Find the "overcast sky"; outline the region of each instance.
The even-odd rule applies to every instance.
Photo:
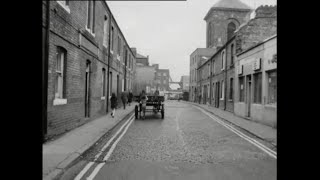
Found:
[[[180,81],[181,75],[189,75],[189,55],[197,48],[206,48],[206,24],[203,19],[213,4],[214,4],[220,0],[188,0],[186,1],[107,1],[108,4],[130,47],[136,47],[139,54],[145,55],[145,56],[149,55],[149,61],[151,64],[158,63],[160,69],[169,69],[173,81]],[[264,5],[275,5],[277,0],[240,0],[253,8],[263,4]]]

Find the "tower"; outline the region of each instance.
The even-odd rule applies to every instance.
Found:
[[[239,0],[220,0],[210,8],[204,19],[207,23],[206,36],[207,48],[221,47],[222,45],[226,43],[228,39],[232,37],[235,30],[243,23],[247,20],[248,14],[252,10],[250,7]]]

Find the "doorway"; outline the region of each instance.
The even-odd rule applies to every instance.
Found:
[[[247,78],[246,81],[246,100],[247,104],[246,102],[247,108],[246,106],[247,111],[246,112],[246,116],[249,117],[251,116],[251,111],[250,113],[251,109],[251,83],[252,85],[251,80],[251,75],[250,75],[245,78]]]
[[[207,96],[207,87],[205,84],[203,94],[203,104],[206,104]]]
[[[90,61],[87,61],[86,64],[85,81],[85,116],[86,118],[90,117],[90,81],[91,65]]]
[[[215,104],[217,108],[219,108],[219,104],[220,98],[219,100],[220,91],[219,90],[220,86],[220,82],[217,82],[216,87],[216,93]]]

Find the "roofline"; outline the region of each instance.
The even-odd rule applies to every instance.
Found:
[[[208,15],[214,10],[224,10],[237,11],[241,11],[245,12],[246,11],[250,11],[253,9],[249,9],[237,8],[232,8],[218,7],[211,7],[207,14],[205,15],[204,20],[207,20]]]
[[[122,32],[116,20],[113,15],[112,11],[111,10],[106,2],[107,1],[100,1],[106,6],[107,10],[108,11],[109,11],[111,18],[112,21],[112,18],[115,23],[118,29],[124,40],[126,44],[130,50],[133,56],[135,57],[133,51],[132,51],[130,46]]]
[[[264,40],[260,42],[255,45],[254,45],[243,51],[235,55],[238,56],[239,56],[257,47],[273,39],[277,37],[277,34],[276,34],[272,36],[267,38]]]

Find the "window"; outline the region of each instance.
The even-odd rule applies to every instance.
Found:
[[[268,104],[276,104],[277,102],[277,71],[270,71],[272,72],[268,72]]]
[[[232,22],[231,21],[228,25],[227,30],[227,37],[228,41],[234,34],[235,29],[236,31],[236,25]]]
[[[163,76],[167,76],[167,74],[165,73],[163,73]]]
[[[102,72],[102,97],[105,97],[105,83],[106,71],[103,67]]]
[[[114,44],[113,46],[114,40],[114,29],[112,25],[111,30],[111,34],[110,45],[111,53],[113,53],[113,52]]]
[[[59,5],[60,4],[68,13],[70,13],[69,2],[70,1],[57,1]]]
[[[58,47],[57,50],[56,68],[55,70],[56,74],[55,87],[55,99],[61,99],[65,98],[65,92],[64,94],[65,84],[65,71],[64,66],[66,62],[66,55],[67,53],[65,49],[64,48]]]
[[[163,80],[163,84],[166,84],[166,80]]]
[[[262,94],[262,73],[257,73],[255,74],[254,75],[254,103],[258,103],[261,104]]]
[[[244,102],[244,77],[239,77],[239,100],[240,102]]]
[[[224,82],[223,80],[221,83],[221,89],[220,93],[221,91],[220,96],[220,100],[223,100],[224,98],[224,92],[225,88],[223,87],[225,87]]]
[[[109,17],[105,16],[104,21],[104,35],[103,40],[103,44],[106,48],[108,45],[108,18]]]
[[[120,57],[121,49],[121,40],[119,35],[118,37],[118,47],[117,51],[118,49],[117,53]]]
[[[233,78],[230,78],[230,90],[229,94],[230,92],[229,96],[229,100],[233,100]]]
[[[231,66],[234,62],[234,44],[232,44],[231,47]]]
[[[87,12],[87,24],[86,28],[90,33],[94,35],[95,31],[94,33],[95,23],[95,1],[88,1]]]
[[[224,70],[225,64],[225,51],[222,51],[221,58],[222,62],[222,66],[221,70]]]

